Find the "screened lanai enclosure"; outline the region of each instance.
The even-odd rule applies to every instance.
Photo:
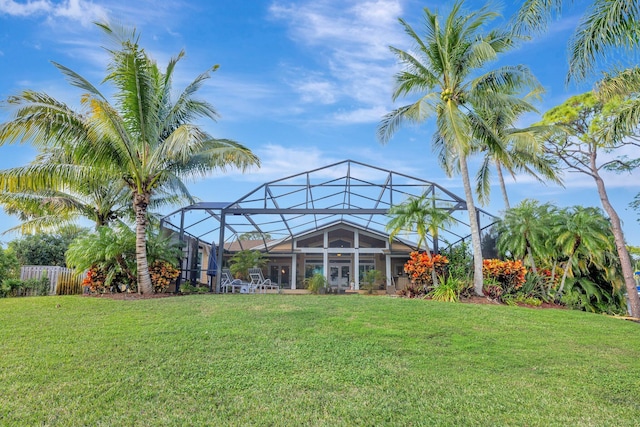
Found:
[[[184,257],[176,290],[186,281],[196,284],[207,284],[213,290],[220,291],[220,268],[228,266],[229,259],[241,250],[261,251],[268,259],[267,266],[263,269],[264,275],[283,289],[301,289],[305,279],[316,273],[324,274],[329,286],[341,290],[358,290],[367,271],[378,270],[384,284],[390,285],[402,279],[404,264],[413,250],[437,251],[470,239],[469,218],[465,199],[433,182],[351,160],[340,162],[266,183],[236,200],[227,202],[216,201],[196,203],[173,212],[162,219],[161,227],[184,243]],[[418,247],[416,232],[401,233],[390,241],[387,229],[389,207],[423,195],[437,208],[448,211],[455,223],[438,231],[437,236],[428,236],[426,247]],[[477,208],[477,215],[483,235],[498,218]]]

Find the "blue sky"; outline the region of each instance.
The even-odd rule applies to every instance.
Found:
[[[26,1],[0,0],[0,100],[25,89],[44,91],[73,106],[78,104],[80,93],[69,85],[50,61],[56,61],[76,71],[97,85],[104,77],[107,58],[102,48],[105,40],[93,21],[105,20],[138,28],[142,45],[162,67],[183,48],[187,56],[179,63],[174,87],[181,88],[213,64],[221,65],[199,93],[216,107],[222,118],[206,128],[217,137],[234,139],[248,146],[261,158],[262,168],[244,174],[231,170],[188,185],[194,196],[206,201],[230,201],[241,197],[262,183],[347,159],[351,159],[434,181],[463,196],[460,177],[447,178],[440,169],[429,147],[435,122],[402,128],[386,146],[376,141],[376,129],[382,116],[403,103],[392,103],[393,74],[399,69],[388,45],[408,50],[411,46],[396,19],[401,16],[419,30],[423,7],[438,8],[444,15],[452,2],[403,0],[258,0],[126,1],[42,0]],[[544,35],[526,43],[501,58],[499,64],[524,64],[529,66],[547,90],[538,107],[541,112],[564,101],[569,96],[589,90],[591,82],[565,87],[567,41],[582,15],[585,2],[568,6]],[[564,176],[566,189],[552,184],[545,186],[525,175],[507,183],[512,206],[527,197],[562,205],[601,206],[592,180],[585,176],[569,173]],[[607,184],[613,202],[623,220],[628,243],[640,246],[639,215],[627,206],[639,190],[637,172],[633,175],[607,175]],[[31,161],[34,151],[28,146],[0,146],[0,168],[18,167]],[[504,206],[496,185],[486,210],[498,215]],[[495,23],[505,24],[519,2],[508,1],[502,9],[503,18]],[[17,220],[0,212],[0,232],[17,224]],[[485,2],[467,1],[466,8],[477,8]],[[9,111],[0,109],[0,121],[9,120]],[[16,235],[4,235],[0,240],[9,241]]]

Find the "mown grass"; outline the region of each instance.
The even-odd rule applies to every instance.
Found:
[[[640,421],[640,325],[603,316],[564,310],[538,310],[504,306],[456,304],[367,296],[199,295],[185,297],[124,301],[79,296],[0,299],[0,425],[51,425],[59,426],[138,425],[390,425],[637,426]]]

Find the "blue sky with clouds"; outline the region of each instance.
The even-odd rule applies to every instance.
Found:
[[[0,0],[0,100],[25,89],[44,91],[72,105],[77,105],[80,93],[69,85],[50,61],[56,61],[76,71],[97,85],[104,77],[107,58],[101,46],[105,41],[100,31],[92,22],[105,20],[138,28],[142,44],[162,66],[183,48],[187,55],[178,65],[174,87],[181,88],[213,64],[221,65],[199,93],[217,108],[222,118],[206,128],[217,137],[234,139],[250,147],[261,158],[262,168],[244,174],[231,170],[188,185],[194,195],[205,201],[230,201],[241,197],[262,183],[347,159],[352,159],[436,182],[463,196],[460,177],[447,178],[440,169],[430,148],[434,121],[400,130],[386,146],[376,141],[376,128],[382,116],[402,103],[392,104],[393,75],[399,68],[387,46],[410,49],[410,43],[396,20],[401,16],[419,30],[423,7],[439,8],[444,15],[452,2],[404,0],[214,0],[167,1]],[[568,5],[560,18],[552,22],[549,31],[503,56],[499,64],[524,64],[530,67],[547,90],[538,107],[541,112],[564,101],[567,97],[590,89],[590,82],[565,87],[567,42],[584,11],[584,2]],[[581,205],[600,206],[593,180],[585,176],[565,174],[565,188],[541,184],[524,175],[507,183],[512,205],[525,198],[535,198],[562,206]],[[627,206],[640,189],[637,175],[611,175],[606,178],[612,200],[621,215],[629,244],[640,245],[639,215]],[[28,146],[0,146],[0,169],[23,165],[31,160],[35,152]],[[503,208],[498,186],[493,188],[491,202],[485,209],[498,215]],[[507,0],[497,24],[505,24],[519,2]],[[0,213],[0,232],[18,223],[16,219]],[[485,2],[467,0],[466,7],[477,8]],[[0,122],[10,118],[8,110],[0,110]],[[16,236],[4,235],[0,239],[5,242]]]

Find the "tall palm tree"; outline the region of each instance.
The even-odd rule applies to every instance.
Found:
[[[425,194],[419,197],[412,197],[403,203],[390,207],[388,215],[390,219],[385,228],[389,233],[389,241],[393,240],[400,232],[416,232],[418,236],[417,248],[420,248],[423,244],[429,252],[428,235],[432,236],[434,256],[437,249],[438,230],[450,225],[452,225],[456,222],[448,208],[436,206],[436,201],[434,197],[429,197]],[[438,286],[437,276],[434,265],[431,272],[434,286]]]
[[[505,209],[511,208],[504,178],[503,169],[508,172],[514,180],[516,173],[525,173],[535,178],[542,183],[549,181],[562,184],[555,166],[554,160],[545,155],[544,145],[545,139],[549,132],[549,126],[537,125],[521,128],[516,128],[516,123],[525,113],[538,111],[528,102],[528,96],[521,99],[510,96],[496,108],[478,110],[478,113],[497,137],[501,140],[506,152],[502,149],[496,152],[488,147],[478,147],[484,154],[483,162],[476,176],[476,192],[481,203],[486,204],[489,200],[491,169],[492,164],[495,169],[503,198]],[[543,89],[535,87],[535,92],[530,95],[535,96]]]
[[[147,211],[153,196],[159,192],[175,193],[190,197],[182,179],[204,176],[217,168],[224,169],[231,165],[242,169],[259,164],[259,160],[249,149],[234,141],[214,138],[192,121],[202,117],[216,121],[218,115],[211,104],[193,97],[217,65],[201,74],[173,100],[171,96],[174,69],[184,52],[171,59],[163,72],[138,44],[139,38],[134,31],[114,31],[108,24],[99,24],[116,47],[107,50],[110,56],[107,75],[104,81],[113,84],[115,91],[115,105],[111,103],[95,86],[75,72],[59,64],[55,64],[66,76],[72,85],[85,91],[80,103],[85,109],[83,113],[76,112],[46,94],[27,91],[8,100],[16,108],[15,119],[0,127],[0,142],[31,141],[38,145],[68,147],[77,164],[89,166],[85,171],[53,165],[57,177],[73,174],[75,180],[90,175],[92,171],[99,170],[110,176],[118,176],[128,189],[135,215],[136,233],[136,258],[139,290],[143,293],[152,293],[146,250]]]
[[[607,53],[616,48],[632,49],[640,46],[640,36],[637,29],[640,24],[640,3],[636,0],[592,0],[590,6],[580,22],[569,43],[569,70],[568,79],[582,80],[591,73],[597,60],[607,56]],[[537,33],[545,31],[549,21],[555,15],[559,15],[562,9],[563,0],[525,0],[517,13],[512,28],[517,35]]]
[[[420,96],[417,101],[396,109],[384,117],[378,128],[378,139],[385,144],[404,121],[420,123],[432,116],[436,117],[437,132],[434,138],[434,146],[439,152],[441,158],[454,159],[463,181],[467,208],[469,215],[474,258],[474,290],[478,295],[482,295],[483,280],[480,232],[469,174],[467,159],[476,144],[484,144],[491,147],[497,153],[505,150],[501,142],[477,113],[478,109],[497,107],[499,102],[494,93],[509,93],[509,89],[535,84],[535,80],[526,67],[503,67],[478,75],[485,65],[514,44],[509,33],[497,31],[483,32],[483,26],[499,15],[486,6],[477,11],[467,11],[462,8],[463,3],[457,0],[448,16],[444,20],[437,14],[425,7],[425,29],[422,37],[403,19],[399,20],[405,31],[415,44],[417,51],[413,52],[391,47],[392,51],[404,65],[404,69],[396,75],[396,88],[393,94],[393,100],[416,93]]]

